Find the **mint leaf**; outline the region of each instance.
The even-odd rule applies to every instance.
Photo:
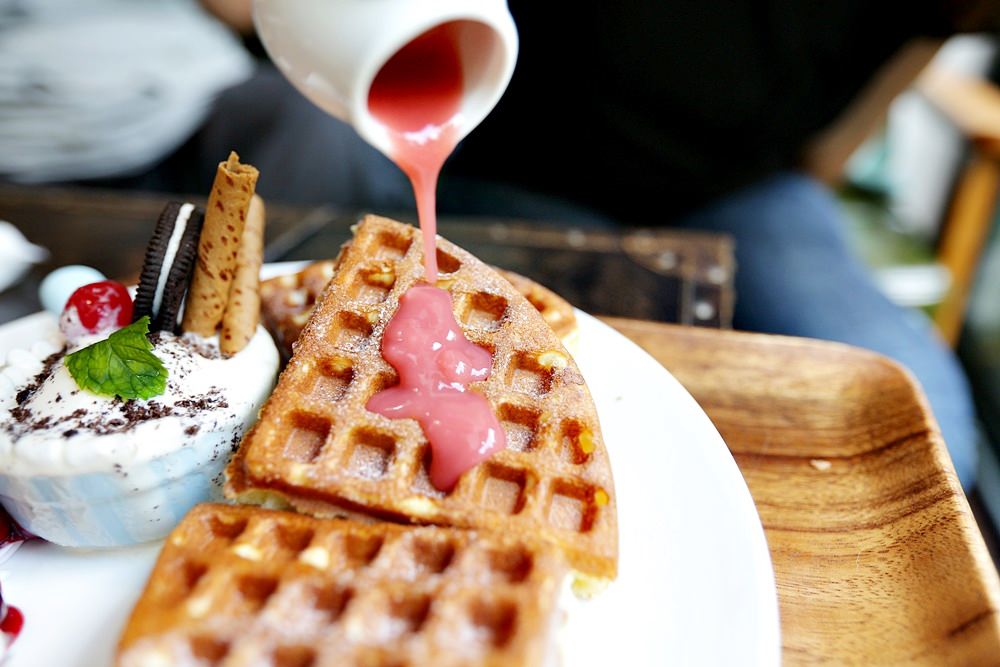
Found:
[[[108,338],[68,355],[65,359],[66,367],[80,388],[104,396],[118,396],[124,399],[147,399],[161,394],[165,391],[168,372],[161,360],[152,353],[153,346],[147,338],[149,317],[145,316],[133,323],[111,334]]]

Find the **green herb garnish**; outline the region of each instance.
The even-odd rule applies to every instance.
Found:
[[[153,346],[147,337],[150,317],[144,316],[134,323],[111,334],[108,338],[68,355],[65,359],[66,367],[80,388],[104,396],[118,396],[124,399],[147,399],[161,394],[165,391],[168,372],[161,360],[152,353]]]

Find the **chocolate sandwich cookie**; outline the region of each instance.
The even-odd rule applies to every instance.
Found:
[[[146,315],[150,316],[150,331],[163,330],[173,332],[178,332],[180,310],[189,287],[196,258],[198,241],[204,221],[204,211],[191,203],[169,202],[161,213],[146,251],[145,258],[134,303],[134,321]]]

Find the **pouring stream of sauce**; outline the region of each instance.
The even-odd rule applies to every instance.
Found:
[[[457,144],[460,107],[464,89],[462,68],[458,46],[459,23],[453,22],[438,26],[411,41],[385,63],[373,81],[368,97],[369,110],[390,132],[394,160],[411,180],[415,195],[424,248],[425,277],[429,284],[434,284],[437,276],[436,247],[436,189],[440,169]]]
[[[403,47],[382,67],[372,84],[368,98],[369,111],[391,132],[394,159],[412,181],[423,240],[426,285],[415,285],[401,297],[398,309],[386,327],[382,341],[382,355],[399,373],[400,385],[379,392],[367,402],[367,409],[391,418],[413,418],[419,422],[431,446],[430,481],[441,490],[453,489],[461,474],[506,446],[505,434],[485,396],[467,389],[469,384],[488,379],[492,362],[490,353],[466,340],[454,317],[450,293],[433,286],[437,279],[436,228],[436,187],[441,168],[457,142],[464,83],[458,43],[461,23],[452,21],[429,30]]]

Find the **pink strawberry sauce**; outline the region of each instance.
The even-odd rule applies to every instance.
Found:
[[[506,446],[505,434],[486,398],[468,389],[470,383],[488,379],[492,362],[491,354],[466,340],[453,315],[450,293],[432,286],[437,278],[436,235],[436,188],[440,170],[457,143],[461,101],[464,93],[463,70],[458,46],[462,22],[450,22],[433,28],[408,43],[383,65],[373,82],[368,97],[369,112],[390,131],[393,158],[410,179],[414,190],[423,241],[426,285],[414,286],[401,298],[399,308],[387,326],[382,341],[382,355],[398,371],[401,384],[372,396],[366,408],[390,418],[413,418],[419,422],[431,446],[430,480],[437,489],[451,490],[464,472]]]
[[[483,395],[468,389],[469,384],[489,378],[492,361],[490,353],[465,338],[453,315],[450,293],[422,283],[411,288],[401,297],[397,312],[387,325],[382,340],[382,355],[399,372],[400,385],[379,392],[368,401],[366,409],[390,418],[412,418],[418,421],[431,446],[430,481],[436,488],[447,491],[453,488],[462,473],[506,447],[506,436],[489,403]]]
[[[421,229],[423,235],[426,282],[433,284],[436,280],[437,268],[435,241],[436,231],[436,188],[440,170],[457,143],[457,122],[464,90],[463,75],[458,46],[461,22],[450,22],[436,27],[415,38],[390,58],[376,75],[368,95],[368,107],[373,116],[389,130],[393,146],[391,156],[410,179],[414,190]]]

